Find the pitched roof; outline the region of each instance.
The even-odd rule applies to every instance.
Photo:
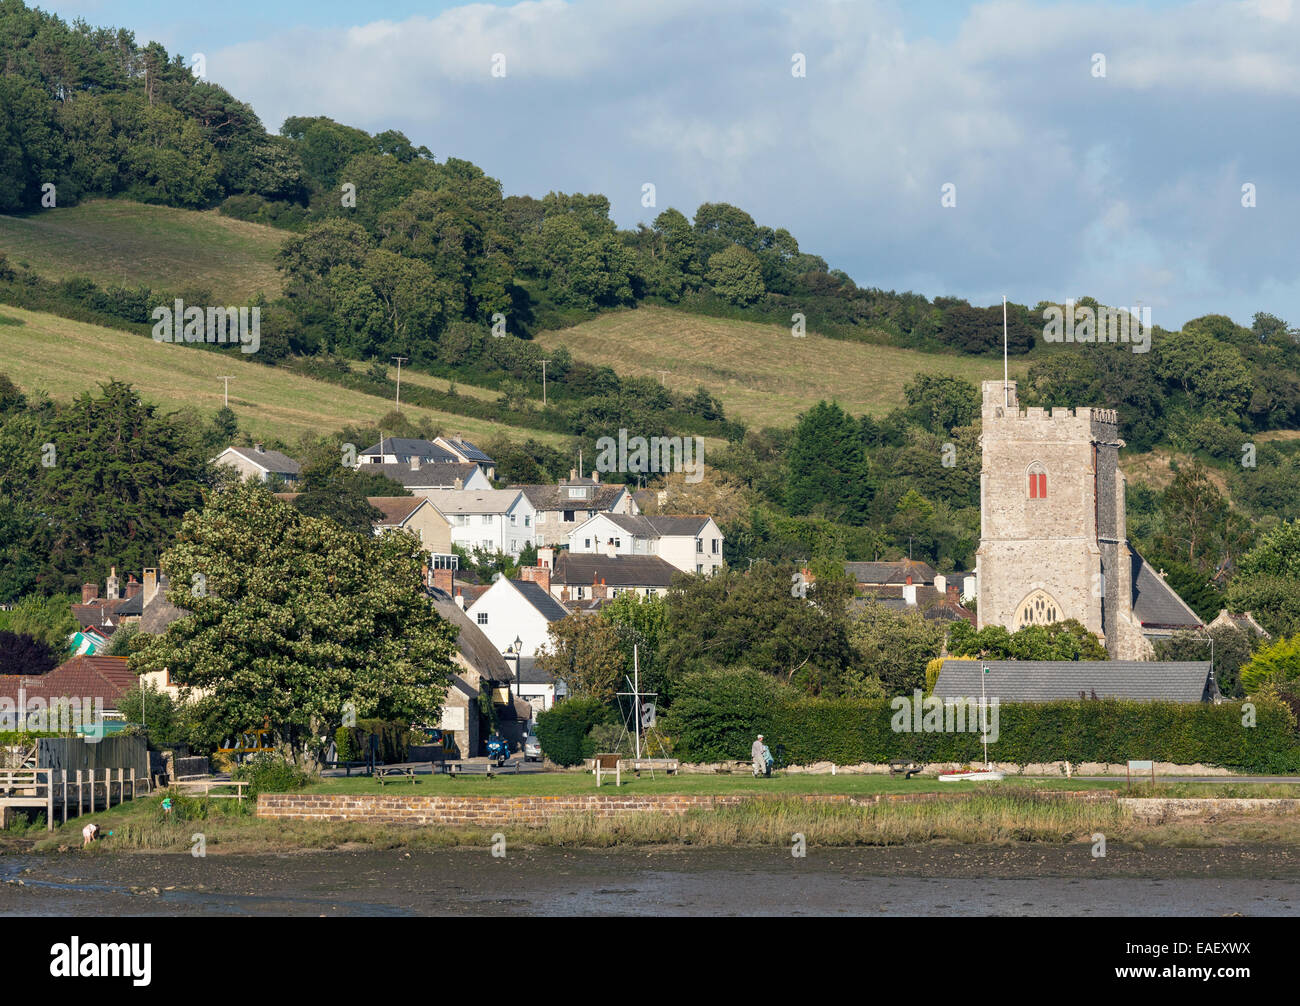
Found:
[[[420,496],[400,496],[398,497],[367,497],[369,504],[384,513],[383,519],[374,522],[377,527],[399,527],[421,507],[429,503],[427,498]]]
[[[428,440],[416,438],[385,437],[379,442],[359,453],[359,457],[393,455],[407,463],[412,456],[438,463],[459,462],[458,458],[446,449]]]
[[[557,621],[566,617],[570,612],[557,600],[539,584],[531,581],[517,580],[509,581],[539,613],[549,621]]]
[[[1133,591],[1132,606],[1133,614],[1144,627],[1159,628],[1194,628],[1202,624],[1200,618],[1135,550],[1131,550]]]
[[[158,634],[164,632],[170,624],[189,614],[189,612],[171,603],[166,597],[166,593],[170,586],[168,577],[160,572],[158,577],[157,592],[144,607],[139,625],[139,632]]]
[[[430,588],[429,593],[437,613],[458,629],[457,647],[468,662],[484,678],[494,680],[510,680],[511,672],[505,658],[496,648],[473,620],[456,604],[451,595],[437,588]]]
[[[494,463],[494,459],[470,442],[461,438],[447,437],[442,437],[441,440],[463,456],[473,462]]]
[[[129,601],[134,600],[126,598],[108,599],[98,598],[88,603],[75,603],[71,605],[71,614],[82,628],[107,626],[111,623],[115,627]],[[134,613],[139,614],[138,607]]]
[[[874,585],[905,584],[907,576],[910,572],[914,584],[933,584],[936,571],[923,561],[904,560],[877,562],[848,562],[844,564],[846,572],[853,577],[857,583]]]
[[[507,488],[521,490],[537,510],[556,511],[583,509],[601,511],[606,511],[616,504],[628,487],[618,484],[600,484],[592,496],[580,499],[569,497],[566,492],[569,484],[577,484],[578,480],[558,485],[513,485]]]
[[[553,584],[585,586],[602,579],[608,587],[669,587],[674,576],[682,571],[658,556],[635,556],[623,555],[612,557],[596,554],[560,552],[555,557],[551,580]]]
[[[277,451],[264,449],[260,452],[254,448],[232,446],[229,450],[256,465],[263,468],[269,472],[291,475],[297,475],[301,469],[300,463],[284,454]]]
[[[519,659],[519,684],[554,684],[556,680],[553,675],[539,667],[535,657],[521,657]]]
[[[28,700],[39,697],[47,703],[60,699],[102,700],[106,709],[116,709],[118,700],[124,693],[137,684],[138,678],[127,666],[127,657],[78,656],[72,658],[45,674],[32,676],[18,675],[0,675],[0,697],[9,698],[16,706],[20,687]]]
[[[409,463],[377,463],[363,465],[360,470],[366,473],[380,474],[408,488],[454,488],[456,479],[460,479],[463,487],[479,468],[474,463],[453,461],[421,463],[419,468],[412,468]]]
[[[646,515],[602,514],[624,530],[639,537],[652,538],[671,536],[684,536],[695,537],[712,518],[708,515]]]
[[[508,512],[515,502],[522,494],[517,488],[506,490],[431,490],[426,497],[446,515],[459,514],[502,514]]]
[[[1180,662],[1142,661],[992,661],[945,659],[933,693],[942,699],[980,697],[982,676],[984,694],[1001,702],[1032,702],[1079,699],[1081,691],[1086,697],[1129,699],[1143,701],[1199,702],[1213,698],[1210,661]],[[987,676],[981,673],[982,665],[990,668]]]

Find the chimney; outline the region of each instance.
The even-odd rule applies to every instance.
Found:
[[[434,587],[450,595],[454,595],[454,571],[449,568],[443,568],[439,567],[432,570],[432,582]]]
[[[143,603],[147,605],[157,593],[158,586],[157,579],[157,568],[145,568],[143,571],[143,578],[144,594]]]
[[[594,468],[591,477],[593,482],[599,485],[600,472]]]
[[[570,469],[569,482],[576,480],[577,474],[576,469]]]
[[[538,565],[530,567],[521,567],[519,571],[519,578],[524,581],[537,583],[545,592],[550,593],[551,568],[544,566]]]
[[[264,454],[265,452],[264,443],[255,443],[255,452],[259,454]]]
[[[97,584],[93,583],[84,583],[82,587],[82,604],[88,604],[92,602],[97,598],[98,592]]]
[[[143,590],[143,584],[137,581],[132,574],[126,586],[126,598],[131,599],[141,594]]]
[[[410,462],[410,471],[418,471],[420,468],[420,459],[416,456],[412,455]]]
[[[593,583],[591,589],[591,595],[593,599],[605,599],[608,595],[606,586],[603,579],[599,579],[593,574]]]
[[[609,557],[613,558],[617,556],[616,546],[613,538],[608,538],[605,549],[605,554]]]
[[[550,546],[545,546],[537,548],[537,564],[551,569],[554,569],[555,548]]]
[[[912,574],[908,573],[905,578],[905,585],[913,585],[913,579]]]
[[[903,596],[906,603],[909,607],[915,607],[917,603],[916,586],[910,582],[910,576],[908,582],[904,587]]]
[[[457,476],[454,480],[454,488],[457,490],[462,490],[464,487],[463,479]]]
[[[947,594],[947,584],[946,577],[942,574],[936,574],[933,583],[935,590],[941,594]]]
[[[455,596],[455,602],[463,611],[466,607],[465,599],[462,591],[456,591]]]
[[[116,574],[116,567],[113,566],[107,579],[105,597],[110,600],[114,600],[120,598],[119,584],[119,580]]]
[[[949,603],[953,605],[959,606],[961,602],[959,594],[960,590],[958,584],[946,585],[946,598]]]

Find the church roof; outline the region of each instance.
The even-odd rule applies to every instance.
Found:
[[[1166,582],[1135,550],[1131,550],[1133,595],[1132,608],[1134,616],[1143,627],[1191,629],[1202,625],[1201,620]]]
[[[1146,661],[995,661],[945,659],[933,692],[940,699],[980,698],[982,669],[986,665],[989,670],[983,681],[984,694],[1002,703],[1077,700],[1082,696],[1147,701],[1198,702],[1212,700],[1215,692],[1210,661],[1180,662]]]

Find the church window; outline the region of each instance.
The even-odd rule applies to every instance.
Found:
[[[1060,621],[1062,617],[1060,607],[1052,596],[1041,590],[1035,590],[1021,604],[1018,610],[1015,623],[1017,629],[1030,625],[1045,625]]]
[[[1047,476],[1045,468],[1040,462],[1034,462],[1028,469],[1029,499],[1045,499],[1047,495]]]

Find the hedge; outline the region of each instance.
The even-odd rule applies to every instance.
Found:
[[[536,735],[545,755],[550,761],[563,766],[577,765],[595,753],[595,740],[588,736],[593,726],[610,721],[613,716],[612,711],[600,700],[589,698],[574,698],[557,704],[537,716]]]
[[[335,733],[336,756],[339,761],[366,761],[369,748],[369,738],[372,734],[378,737],[377,761],[386,764],[405,762],[409,751],[411,729],[409,723],[395,722],[372,719],[358,720],[355,727],[338,727]]]
[[[1255,727],[1243,727],[1243,703],[1207,704],[1106,700],[1000,704],[997,740],[988,746],[989,760],[1020,765],[1056,761],[1121,763],[1131,759],[1148,759],[1179,764],[1200,763],[1259,773],[1300,773],[1300,750],[1294,717],[1283,703],[1266,700],[1257,701]],[[674,706],[671,724],[678,741],[674,754],[686,761],[747,759],[754,736],[762,732],[770,746],[782,748],[787,765],[831,761],[837,764],[881,763],[900,757],[926,762],[968,762],[982,759],[982,744],[978,732],[904,732],[893,729],[897,700],[846,700],[801,699],[728,712],[725,738],[715,733],[718,717],[705,717],[706,724],[691,725],[692,716]]]

